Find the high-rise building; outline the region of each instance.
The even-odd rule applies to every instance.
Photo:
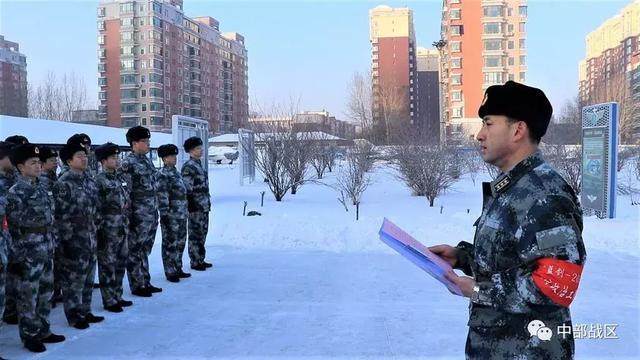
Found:
[[[417,109],[420,137],[430,144],[438,144],[440,141],[440,81],[439,77],[440,55],[438,49],[429,49],[417,47],[417,82],[418,86],[417,97]]]
[[[627,91],[630,86],[629,82],[633,80],[632,75],[640,62],[640,0],[635,0],[621,10],[619,14],[607,20],[595,30],[586,36],[586,56],[579,65],[580,100],[586,104],[591,104],[610,100],[608,94],[613,88],[616,92],[620,90]]]
[[[219,29],[219,22],[211,17],[197,17],[192,19],[184,15],[182,0],[106,0],[98,6],[99,105],[99,116],[108,126],[127,127],[141,124],[155,131],[171,129],[171,115],[184,115],[208,120],[211,132],[231,132],[247,123],[248,116],[247,51],[244,44],[244,38],[238,34],[222,34]]]
[[[18,43],[5,40],[4,36],[0,35],[0,114],[23,117],[28,117],[27,83],[26,56],[20,53]]]
[[[379,6],[370,10],[369,14],[370,26],[370,40],[372,47],[373,114],[375,138],[376,142],[394,142],[393,136],[406,132],[415,133],[414,128],[418,127],[417,99],[416,45],[412,10],[408,8],[393,8],[386,6]]]
[[[527,6],[525,0],[479,0],[475,1],[443,0],[441,32],[441,40],[438,44],[441,52],[441,85],[443,101],[442,122],[445,126],[443,130],[447,137],[446,141],[459,141],[475,136],[481,125],[477,115],[477,111],[482,101],[486,87],[512,80],[522,83],[526,82],[526,36]]]

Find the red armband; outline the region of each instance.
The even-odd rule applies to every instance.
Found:
[[[4,230],[8,230],[8,223],[7,218],[5,215],[2,220],[2,229]]]
[[[538,267],[532,274],[533,281],[543,294],[550,298],[553,302],[564,307],[568,307],[574,299],[579,283],[583,267],[583,265],[579,265],[566,261],[553,258],[542,258],[537,261]]]

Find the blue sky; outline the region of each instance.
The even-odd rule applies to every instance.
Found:
[[[361,1],[218,1],[184,0],[184,9],[187,16],[209,15],[220,21],[221,32],[234,31],[244,34],[249,55],[249,85],[250,101],[265,104],[288,101],[291,97],[300,97],[303,110],[325,109],[343,119],[347,97],[347,84],[354,71],[367,71],[370,65],[370,47],[368,39],[368,10],[381,4],[397,7],[408,6],[414,10],[414,23],[419,46],[428,46],[439,37],[441,1],[389,1],[383,2]],[[27,56],[29,83],[38,84],[50,70],[60,74],[73,71],[85,80],[90,100],[94,102],[97,97],[97,48],[96,9],[99,1],[13,1],[0,0],[0,32],[6,39],[19,42],[23,53]],[[542,88],[550,98],[555,109],[559,110],[564,101],[577,94],[578,62],[585,54],[584,36],[631,1],[549,1],[529,0],[528,39],[527,38],[528,66],[527,83]]]

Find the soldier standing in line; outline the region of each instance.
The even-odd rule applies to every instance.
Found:
[[[6,217],[6,209],[7,195],[9,188],[5,177],[4,176],[6,170],[14,171],[9,157],[14,144],[4,142],[0,142],[0,219],[1,223],[0,234],[0,314],[4,314],[6,276],[8,263],[8,249],[10,242],[10,236],[8,230],[8,225]],[[0,329],[2,326],[2,320],[0,320]]]
[[[14,325],[18,324],[18,317],[16,303],[16,285],[17,279],[8,272],[7,271],[5,278],[5,302],[4,313],[2,314],[4,322]],[[7,191],[16,182],[17,170],[10,162],[4,164],[7,166],[0,169],[0,182],[4,183],[4,185]],[[14,135],[6,138],[5,142],[14,146],[28,143],[28,139],[21,135]],[[11,250],[8,246],[8,256],[7,263],[11,264],[12,261]]]
[[[157,176],[157,170],[147,155],[150,150],[150,132],[147,128],[140,126],[129,128],[126,135],[127,139],[133,151],[123,160],[121,171],[129,177],[131,185],[131,205],[130,232],[128,238],[128,249],[129,253],[127,267],[128,278],[132,294],[143,297],[150,297],[154,293],[163,291],[162,289],[154,286],[150,283],[150,278],[148,257],[152,249],[158,225]]]
[[[52,291],[52,264],[54,239],[52,235],[53,217],[50,197],[38,179],[41,169],[38,146],[31,144],[15,146],[12,152],[11,161],[20,173],[15,184],[8,192],[6,215],[12,239],[11,250],[13,261],[9,270],[17,280],[17,303],[20,337],[25,347],[32,352],[42,352],[46,350],[44,343],[56,343],[64,341],[66,337],[51,333],[48,319],[50,311],[50,299]]]
[[[86,173],[94,178],[98,172],[98,161],[96,161],[95,155],[91,148],[91,138],[87,134],[83,133],[78,133],[71,136],[67,141],[67,145],[78,144],[84,147],[87,151],[88,163]],[[62,164],[61,170],[59,176],[62,176],[69,168],[66,164]]]
[[[455,247],[440,245],[429,248],[470,277],[457,275],[452,271],[446,274],[447,278],[459,286],[464,296],[470,298],[469,330],[465,351],[468,359],[572,359],[574,354],[574,339],[571,333],[562,335],[555,332],[562,326],[572,328],[569,306],[575,297],[586,258],[586,253],[581,234],[583,226],[580,204],[573,189],[543,158],[537,145],[546,132],[552,113],[551,105],[542,90],[510,81],[504,84],[488,87],[478,113],[484,124],[477,135],[483,160],[498,167],[502,172],[492,183],[483,183],[484,202],[482,214],[475,224],[476,228],[474,244],[462,242]]]
[[[100,221],[97,234],[97,255],[101,294],[104,308],[108,311],[117,313],[122,312],[122,308],[132,306],[132,302],[122,298],[123,289],[122,284],[126,266],[128,253],[127,248],[127,237],[129,229],[130,205],[130,191],[128,179],[118,170],[120,149],[116,144],[110,142],[99,146],[95,150],[95,156],[102,166],[102,170],[96,177],[100,205],[98,209]]]
[[[209,189],[208,175],[202,164],[203,144],[202,140],[198,137],[191,137],[184,142],[184,149],[190,155],[190,159],[183,165],[181,173],[187,188],[189,217],[188,222],[188,235],[189,253],[191,264],[191,268],[198,271],[203,271],[213,266],[212,264],[205,261],[205,244],[208,230],[209,218],[209,212],[211,207],[211,203]]]
[[[182,177],[175,166],[177,162],[178,148],[171,143],[158,147],[158,156],[162,159],[164,166],[160,171],[158,196],[161,228],[162,234],[162,257],[165,275],[168,281],[176,283],[182,278],[187,278],[192,276],[182,270],[182,257],[186,243],[188,211],[187,205],[186,188]]]
[[[51,199],[52,209],[52,213],[55,214],[55,200],[53,196],[54,187],[58,177],[57,172],[58,165],[57,160],[57,152],[47,147],[40,147],[40,160],[42,164],[42,172],[39,177],[40,181],[47,191]],[[54,257],[53,266],[54,288],[51,301],[52,303],[52,307],[55,307],[57,302],[62,300],[59,280],[58,269],[56,258],[58,255],[57,248],[58,244],[57,237],[54,230],[53,237],[54,235]]]
[[[98,193],[96,185],[92,178],[85,174],[88,160],[86,148],[78,144],[72,144],[63,146],[60,152],[60,160],[69,166],[69,170],[61,176],[55,186],[56,214],[59,241],[62,288],[64,303],[64,311],[69,325],[79,329],[85,329],[89,327],[89,323],[96,323],[101,321],[105,318],[91,314],[91,302],[96,259],[96,224],[99,220],[98,208]]]

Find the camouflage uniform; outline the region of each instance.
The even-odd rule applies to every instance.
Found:
[[[4,177],[0,177],[0,219],[1,223],[0,234],[0,315],[4,314],[5,294],[5,289],[6,277],[8,262],[8,248],[10,240],[8,229],[6,216],[7,194],[9,189],[6,185]],[[0,320],[0,327],[2,326],[2,322]]]
[[[117,171],[101,171],[96,178],[98,190],[100,207],[98,209],[101,221],[98,227],[97,238],[97,253],[100,285],[103,303],[104,307],[116,305],[122,300],[122,283],[126,267],[128,254],[127,247],[127,235],[129,231],[130,199],[129,181],[124,175]]]
[[[572,358],[574,351],[573,335],[558,335],[557,326],[572,326],[569,305],[575,296],[586,254],[581,235],[582,229],[582,212],[577,198],[573,190],[556,171],[551,168],[537,151],[508,172],[501,174],[493,183],[483,183],[484,202],[482,214],[475,224],[477,226],[473,245],[465,242],[459,244],[457,267],[475,278],[479,290],[470,303],[469,332],[466,345],[467,359],[563,359]],[[527,326],[533,320],[539,320],[554,333],[550,341],[544,341],[538,336],[530,336]],[[570,287],[558,285],[565,283]]]
[[[7,220],[12,239],[11,246],[12,262],[8,270],[16,280],[16,295],[20,336],[23,342],[27,340],[39,340],[51,334],[48,319],[50,311],[50,299],[53,289],[52,259],[54,238],[52,234],[53,220],[49,195],[38,179],[32,181],[19,175],[15,185],[9,190],[7,198]]]
[[[129,253],[127,267],[129,283],[132,291],[150,286],[150,278],[148,257],[152,249],[158,225],[157,178],[157,171],[150,159],[146,156],[130,153],[124,160],[121,166],[122,172],[129,177],[131,185],[131,205],[132,209],[130,221],[130,232],[128,238],[128,247]]]
[[[57,181],[58,177],[54,171],[50,171],[48,172],[44,172],[40,175],[39,179],[41,184],[46,190],[50,198],[50,202],[52,206],[52,214],[55,214],[55,199],[53,194],[55,185]],[[54,226],[52,234],[54,237],[54,249],[53,268],[54,290],[54,295],[61,290],[60,278],[59,271],[59,251],[57,250],[59,242],[58,243],[57,236],[55,226]]]
[[[203,263],[205,259],[205,245],[208,229],[209,217],[209,213],[211,206],[209,187],[208,175],[199,159],[190,158],[182,167],[182,175],[187,189],[189,217],[188,224],[188,230],[189,254],[191,262],[191,266],[199,265]]]
[[[6,263],[7,269],[5,269],[3,291],[4,302],[0,306],[0,307],[4,307],[3,312],[0,312],[4,319],[17,316],[16,293],[17,279],[12,274],[8,272],[8,268],[12,261],[11,250],[11,240],[10,235],[5,239],[6,243]],[[16,183],[16,170],[5,172],[0,170],[0,184],[4,189],[5,194],[8,194],[9,189]],[[3,223],[3,229],[4,227],[4,221]]]
[[[182,269],[182,256],[186,243],[188,214],[186,188],[182,177],[175,167],[168,167],[164,166],[160,171],[158,196],[162,235],[162,256],[165,275],[170,276],[177,275]]]
[[[56,185],[54,194],[56,201],[56,219],[58,231],[62,285],[65,314],[70,325],[73,325],[82,320],[90,313],[96,258],[96,224],[99,220],[97,211],[98,203],[98,194],[96,185],[93,179],[84,173],[77,173],[70,170],[61,176]]]

